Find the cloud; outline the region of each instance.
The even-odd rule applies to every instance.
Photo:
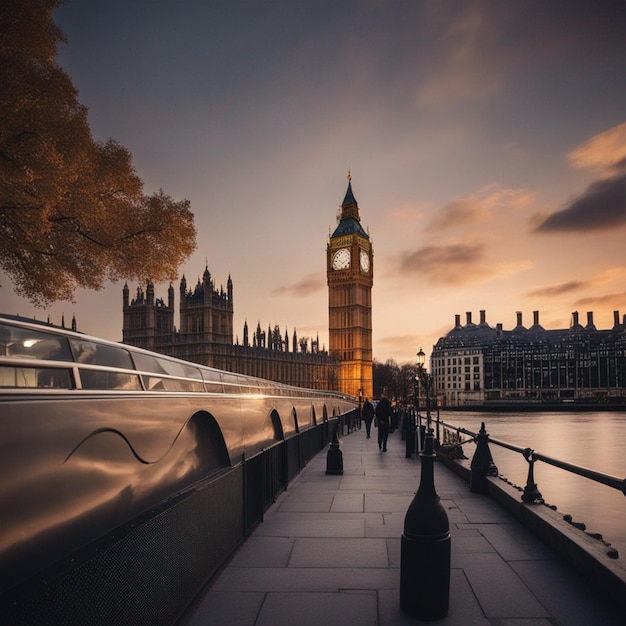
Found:
[[[446,266],[464,264],[472,264],[484,257],[484,244],[453,244],[442,246],[426,246],[412,253],[403,253],[401,262],[402,268],[411,271],[422,271],[425,266],[435,267],[444,265]]]
[[[592,169],[600,171],[600,177],[590,184],[584,192],[576,197],[565,208],[542,219],[534,231],[539,233],[552,232],[572,232],[594,230],[602,230],[626,225],[626,122],[596,135],[580,146],[571,151],[567,156],[571,165],[576,168]]]
[[[531,76],[535,78],[549,75],[556,70],[563,76],[563,67],[579,67],[581,75],[597,67],[599,73],[623,48],[623,11],[620,3],[610,3],[602,9],[602,19],[598,20],[597,9],[588,2],[569,2],[566,12],[556,3],[533,0],[525,2],[441,2],[423,3],[427,29],[425,35],[432,33],[436,38],[429,49],[428,66],[421,72],[416,102],[423,107],[466,106],[498,96],[508,85],[517,83],[521,85]]]
[[[524,208],[534,201],[534,193],[524,189],[499,189],[493,184],[482,188],[477,193],[456,199],[441,210],[428,226],[427,230],[431,232],[456,227],[466,227],[473,224],[485,222],[492,218],[494,212],[500,216],[510,210],[514,211]]]
[[[460,227],[489,220],[489,211],[481,202],[473,198],[469,197],[455,200],[443,208],[431,221],[427,228],[429,232],[456,227]]]
[[[619,281],[623,280],[626,276],[626,266],[619,267],[608,268],[599,274],[593,281],[593,285],[599,285],[604,284],[608,282]]]
[[[575,302],[575,306],[588,306],[611,307],[617,309],[626,306],[626,292],[607,294],[599,296],[594,296],[582,298]]]
[[[420,105],[427,107],[438,107],[442,105],[483,98],[499,90],[502,83],[502,76],[490,61],[489,50],[494,44],[494,34],[498,30],[492,28],[492,16],[487,9],[479,4],[470,4],[460,10],[450,11],[438,7],[430,10],[432,21],[429,27],[438,32],[442,47],[431,61],[432,73],[422,81],[417,94],[417,100]]]
[[[594,230],[600,230],[623,226],[626,224],[626,173],[620,175],[595,181],[580,195],[571,202],[565,209],[556,212],[547,217],[534,231],[539,233],[554,232],[574,232]]]
[[[583,144],[573,150],[567,155],[570,163],[573,167],[580,169],[595,169],[604,170],[611,169],[620,164],[626,167],[626,121],[593,137]]]
[[[587,281],[579,281],[576,280],[556,285],[548,286],[540,288],[530,291],[525,294],[526,297],[550,297],[559,296],[568,293],[574,292],[589,287],[590,283]]]
[[[490,279],[507,277],[532,268],[533,264],[530,260],[493,262],[489,261],[486,256],[486,247],[483,242],[442,245],[436,245],[425,246],[415,251],[404,251],[399,254],[398,268],[394,275],[401,274],[412,277],[423,278],[437,285],[466,285],[486,281]]]
[[[301,298],[306,297],[310,295],[324,290],[326,285],[324,275],[318,273],[314,273],[306,276],[300,281],[294,284],[280,287],[272,291],[272,295],[289,295]]]
[[[574,292],[601,286],[612,282],[619,281],[621,282],[626,275],[626,267],[614,267],[606,269],[596,276],[591,279],[585,280],[574,280],[563,283],[538,288],[525,293],[525,297],[555,297]]]
[[[449,284],[462,284],[473,281],[478,273],[482,275],[484,271],[479,267],[485,256],[485,246],[481,243],[475,244],[455,244],[439,246],[427,246],[415,251],[400,253],[400,270],[405,273],[416,275],[422,274],[428,276],[431,280]]]

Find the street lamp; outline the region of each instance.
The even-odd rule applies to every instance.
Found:
[[[424,386],[426,393],[426,401],[427,423],[427,429],[430,430],[431,426],[430,404],[429,391],[429,376],[426,371],[425,364],[425,356],[426,356],[421,347],[416,356],[416,359],[418,371],[418,377]]]
[[[420,346],[420,349],[416,356],[417,364],[417,365],[421,372],[425,364],[425,354]]]

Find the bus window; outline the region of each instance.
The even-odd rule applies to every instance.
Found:
[[[205,388],[207,392],[216,393],[223,393],[223,388],[219,372],[203,369],[202,374],[204,380]]]
[[[205,379],[205,388],[207,392],[214,393],[223,393],[223,387],[221,382],[213,381],[206,381]]]
[[[3,367],[0,367],[0,387],[5,388],[45,388],[68,389],[73,388],[72,381],[69,370],[58,368]]]
[[[221,378],[224,385],[224,392],[227,394],[241,394],[240,381],[240,377],[233,374],[225,373],[220,373]]]
[[[25,328],[20,328],[9,325],[0,324],[0,356],[19,358],[26,358],[61,361],[72,361],[71,353],[65,337]]]
[[[91,370],[81,369],[80,373],[81,385],[83,389],[92,390],[140,390],[142,389],[138,375],[106,371]]]
[[[146,389],[152,391],[169,391],[192,392],[203,392],[204,390],[202,382],[156,376],[152,376],[144,374],[142,378]]]
[[[138,370],[149,372],[202,380],[199,368],[187,364],[160,358],[138,352],[134,352],[133,357]]]
[[[71,338],[70,343],[77,362],[126,369],[134,369],[133,364],[128,351],[122,348],[115,346],[111,346],[81,339],[75,339]]]

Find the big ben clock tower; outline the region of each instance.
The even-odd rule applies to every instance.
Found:
[[[338,225],[329,239],[327,247],[327,279],[329,291],[329,353],[340,360],[338,391],[357,397],[361,391],[364,397],[372,398],[373,392],[372,337],[372,313],[371,292],[373,284],[373,251],[369,236],[361,226],[358,206],[352,191],[350,174],[348,174],[348,187],[343,201]]]

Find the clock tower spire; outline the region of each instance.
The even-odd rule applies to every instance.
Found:
[[[350,172],[348,172],[348,186],[342,205],[337,227],[330,237],[327,246],[327,279],[329,291],[329,353],[340,360],[338,387],[339,391],[354,396],[372,397],[373,390],[372,341],[372,316],[371,293],[373,282],[373,251],[369,235],[361,227],[359,208],[352,189]]]

